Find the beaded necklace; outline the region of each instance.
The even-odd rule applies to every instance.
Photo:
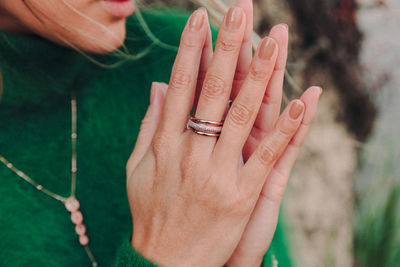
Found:
[[[38,183],[16,167],[0,154],[0,161],[11,170],[17,174],[21,178],[35,187],[36,189],[58,201],[62,202],[66,209],[70,214],[70,218],[75,227],[75,232],[78,236],[79,242],[86,252],[91,262],[93,267],[97,267],[98,265],[88,245],[90,240],[86,234],[86,227],[83,223],[83,215],[79,209],[80,204],[75,194],[76,192],[77,157],[76,149],[77,139],[77,103],[74,91],[71,95],[71,144],[72,148],[71,167],[71,191],[68,197],[61,196],[47,189],[42,185]]]

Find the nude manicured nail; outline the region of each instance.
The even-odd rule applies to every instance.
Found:
[[[266,37],[268,38],[263,39],[262,43],[260,44],[259,55],[260,58],[266,60],[270,60],[274,54],[275,50],[277,47],[277,45],[274,39],[270,38]]]
[[[294,102],[290,108],[289,113],[290,118],[294,120],[298,119],[299,117],[302,113],[304,109],[304,104],[300,103],[302,102],[298,100]]]
[[[189,20],[189,27],[191,30],[195,30],[197,31],[201,29],[204,23],[205,11],[205,9],[204,8],[200,8],[193,13]]]
[[[239,29],[242,23],[243,15],[243,11],[241,8],[237,7],[234,7],[230,8],[225,18],[225,26],[229,29],[234,29],[232,30]]]

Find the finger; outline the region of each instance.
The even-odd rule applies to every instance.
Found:
[[[255,122],[255,129],[258,129],[265,133],[266,133],[272,130],[278,118],[279,117],[282,99],[282,94],[284,78],[284,74],[286,66],[287,57],[288,37],[288,29],[286,24],[279,24],[271,29],[269,36],[277,41],[279,48],[279,52],[276,63],[274,72],[268,85],[257,118]]]
[[[195,113],[201,90],[201,89],[203,85],[205,76],[208,69],[211,63],[211,62],[213,55],[213,51],[212,36],[210,26],[208,20],[206,22],[206,27],[208,28],[208,32],[206,40],[204,44],[200,65],[200,67],[197,80],[196,90],[195,94],[193,112]]]
[[[168,87],[165,83],[161,83],[153,82],[152,84],[151,91],[150,104],[147,111],[141,124],[140,129],[134,149],[127,163],[127,173],[131,173],[132,170],[136,168],[136,166],[140,161],[149,147],[161,119],[165,96]]]
[[[252,0],[238,0],[234,6],[240,7],[243,9],[246,16],[246,24],[244,36],[242,43],[241,48],[238,59],[237,66],[232,86],[232,90],[230,100],[235,98],[247,74],[252,58],[252,45],[253,23],[253,5]],[[208,46],[208,39],[206,42],[207,48],[203,49],[203,56],[199,74],[198,83],[194,104],[195,106],[194,111],[196,110],[198,101],[205,76],[206,72],[208,68],[209,64],[203,64],[203,59],[207,58],[211,63],[212,53],[213,55],[212,47],[211,30],[210,33],[210,42]]]
[[[243,149],[243,154],[244,162],[246,162],[256,148],[258,144],[273,128],[279,116],[282,99],[282,93],[287,56],[288,36],[287,24],[279,24],[271,29],[269,36],[273,38],[277,41],[279,47],[279,51],[274,71],[270,81],[265,92],[263,100],[256,118],[255,122],[248,139]]]
[[[311,122],[315,115],[319,98],[322,92],[321,87],[311,87],[302,95],[301,99],[305,106],[305,111],[303,120],[296,134],[290,142],[282,155],[273,168],[263,188],[262,194],[277,204],[279,204],[283,196],[291,169],[296,159],[307,134]]]
[[[285,151],[275,165],[268,177],[263,187],[260,197],[243,234],[243,237],[237,246],[246,251],[252,251],[253,255],[264,255],[272,239],[276,226],[278,220],[280,205],[289,174],[307,133],[310,124],[316,112],[317,105],[321,92],[320,87],[311,87],[302,95],[301,100],[305,106],[304,116],[300,126],[295,135],[290,142]],[[230,259],[237,262],[239,259]]]
[[[230,99],[235,99],[247,75],[252,59],[252,47],[253,25],[253,0],[238,0],[235,6],[241,7],[244,11],[246,16],[246,26],[241,48],[238,59],[238,61],[233,83],[232,86],[232,90]]]
[[[206,24],[207,16],[206,12],[204,8],[200,8],[193,13],[188,22],[182,34],[180,45],[173,67],[166,97],[162,120],[161,120],[159,129],[160,135],[171,136],[176,135],[180,135],[183,131],[193,103],[194,91],[196,85],[202,51],[207,34]]]
[[[221,120],[227,104],[230,93],[235,70],[244,32],[245,24],[245,16],[242,8],[236,7],[232,7],[225,17],[220,29],[212,61],[206,75],[199,99],[196,112],[196,117],[204,120],[217,121]]]
[[[269,174],[277,160],[284,151],[299,127],[304,115],[304,103],[299,100],[293,100],[286,108],[279,119],[276,126],[260,143],[256,150],[246,163],[242,169],[239,182],[244,189],[250,190],[250,192],[260,192],[267,176]],[[252,176],[252,180],[248,178]]]
[[[278,48],[275,40],[266,36],[261,42],[251,65],[249,73],[238,95],[232,105],[225,121],[220,138],[215,149],[218,157],[218,154],[222,155],[227,153],[237,158],[241,155],[244,144],[248,137],[262,101],[262,98],[265,92],[266,86],[273,72],[278,51]]]

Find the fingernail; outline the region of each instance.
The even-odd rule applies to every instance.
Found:
[[[225,18],[225,26],[229,29],[236,30],[234,29],[239,29],[242,23],[243,15],[243,11],[241,8],[237,7],[233,7],[231,8],[230,8]]]
[[[193,30],[197,31],[201,29],[204,23],[205,8],[200,8],[193,13],[189,20],[189,27],[192,31]]]
[[[263,39],[261,45],[260,43],[259,56],[260,58],[266,60],[270,60],[274,54],[275,50],[277,47],[277,45],[274,39],[267,37]]]
[[[289,28],[287,24],[283,23],[281,24],[279,24],[286,28],[287,31]]]
[[[304,109],[304,104],[300,102],[302,101],[296,100],[298,101],[293,102],[292,106],[290,107],[289,114],[290,118],[294,120],[298,119],[299,117],[302,113]]]

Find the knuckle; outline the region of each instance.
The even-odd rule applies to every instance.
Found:
[[[167,135],[158,133],[156,133],[152,141],[152,145],[151,145],[153,153],[157,159],[158,158],[166,154],[166,153],[169,149],[170,145],[170,141]]]
[[[290,138],[293,135],[297,129],[298,124],[297,123],[296,121],[288,120],[284,120],[281,124],[279,128],[279,133],[286,139]]]
[[[225,84],[224,80],[220,77],[215,75],[208,75],[205,80],[204,83],[202,90],[202,95],[208,100],[212,100],[224,94],[225,90]]]
[[[280,198],[275,193],[271,194],[272,193],[266,193],[262,192],[260,195],[260,197],[268,201],[269,202],[273,202],[271,203],[276,204],[280,202]]]
[[[263,81],[267,79],[268,74],[268,70],[264,65],[260,64],[252,64],[250,68],[250,77],[255,81]]]
[[[229,198],[226,198],[226,199],[223,206],[224,211],[233,215],[236,216],[242,217],[244,215],[248,213],[251,208],[251,198],[244,195],[241,195],[236,193],[234,194],[229,194]]]
[[[272,182],[268,185],[269,187],[266,193],[262,192],[261,195],[262,197],[274,203],[280,203],[280,202],[282,199],[286,190],[286,184],[281,182]]]
[[[234,125],[241,126],[246,124],[250,122],[252,116],[252,112],[251,109],[240,103],[235,103],[231,108],[230,119]]]
[[[269,144],[267,144],[265,143],[261,144],[259,149],[258,152],[258,157],[262,164],[268,165],[274,163],[277,159],[278,158],[278,154],[275,148],[274,148]]]
[[[180,68],[177,68],[177,69],[173,71],[169,87],[169,91],[170,90],[176,94],[180,95],[185,93],[186,91],[187,93],[187,89],[191,82],[191,75],[187,71]]]
[[[218,50],[219,50],[223,52],[233,52],[239,49],[240,45],[240,42],[237,40],[229,38],[222,38],[222,39],[218,44],[216,48]]]
[[[200,48],[200,44],[202,44],[201,39],[201,35],[185,33],[182,36],[180,44],[180,48],[183,49],[190,49],[188,50],[196,49]]]

